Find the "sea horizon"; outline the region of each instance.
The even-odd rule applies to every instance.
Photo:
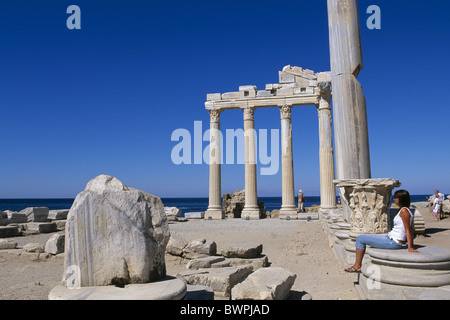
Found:
[[[64,209],[70,209],[75,199],[76,198],[0,198],[0,210],[3,211],[7,210],[16,211],[20,211],[28,207],[47,207],[51,210]],[[165,207],[176,207],[182,211],[182,213],[189,212],[205,212],[209,203],[209,197],[160,197]],[[268,212],[276,209],[280,209],[282,197],[269,196],[267,197],[258,197],[258,201],[263,202]],[[314,205],[320,205],[320,196],[307,196],[306,198],[305,207],[310,207]],[[411,195],[411,203],[415,202],[428,201],[425,199],[431,195],[420,195]]]

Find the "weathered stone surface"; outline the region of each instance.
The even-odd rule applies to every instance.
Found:
[[[188,244],[179,234],[172,232],[171,231],[170,238],[166,247],[166,251],[171,254],[174,255],[178,256],[182,256],[183,252],[183,250]]]
[[[184,215],[185,218],[188,219],[204,219],[205,212],[186,212]]]
[[[270,267],[268,268],[263,268],[259,269],[250,275],[242,282],[231,289],[231,298],[234,300],[284,300],[288,298],[297,275],[283,268],[275,267]]]
[[[240,258],[227,258],[226,261],[231,266],[237,266],[249,264],[253,266],[254,270],[256,270],[260,268],[268,267],[270,264],[268,260],[268,256],[262,255],[256,258],[248,258],[244,259]]]
[[[57,227],[56,223],[52,222],[33,222],[27,224],[27,230],[30,231],[36,231],[40,233],[49,233],[57,231]]]
[[[6,226],[8,223],[8,217],[6,212],[0,211],[0,226]]]
[[[16,249],[18,244],[16,242],[9,240],[0,239],[0,250]]]
[[[211,240],[201,239],[197,239],[188,244],[183,250],[183,256],[188,259],[193,259],[216,255],[217,251],[217,246],[215,242]]]
[[[181,210],[176,207],[164,207],[165,212],[167,216],[167,220],[170,221],[176,221],[178,216],[180,216],[182,212],[181,211]]]
[[[47,218],[49,214],[49,209],[46,207],[28,207],[19,212],[22,213],[26,215],[27,217],[28,222],[34,221],[35,222],[47,222]]]
[[[212,264],[215,264],[219,262],[225,261],[225,258],[221,256],[209,256],[203,258],[193,259],[189,261],[186,267],[188,269],[190,269],[211,268]]]
[[[221,255],[228,258],[256,258],[262,253],[263,249],[263,245],[258,243],[238,242],[229,243],[224,245],[221,250]]]
[[[245,205],[245,190],[239,190],[231,194],[223,194],[223,207],[225,214],[228,218],[241,218],[242,211]],[[261,213],[261,217],[264,218],[266,217],[266,209],[263,202],[258,202],[258,207]]]
[[[209,287],[219,296],[226,297],[230,297],[231,289],[237,284],[241,282],[253,271],[253,267],[249,265],[244,265],[246,266],[218,268],[202,269],[192,271],[188,271],[180,273],[179,276],[183,277],[187,282],[188,284],[195,285],[203,285]]]
[[[65,235],[63,234],[53,234],[46,243],[45,246],[45,252],[55,255],[64,252],[65,240]]]
[[[67,214],[68,216],[69,210],[67,209],[59,209],[57,210],[50,210],[49,212],[48,219],[51,220],[63,220],[67,219]]]
[[[132,283],[145,283],[162,279],[166,273],[164,253],[170,235],[167,220],[163,204],[160,198],[136,189],[127,186],[117,179],[106,175],[100,175],[89,182],[84,190],[76,198],[68,215],[66,227],[66,255],[63,281],[68,281],[73,275],[76,269],[75,276],[79,277],[80,287],[91,286],[106,286],[112,284],[123,286]]]
[[[6,211],[8,220],[8,224],[23,223],[27,223],[28,221],[26,214],[18,212],[10,211],[8,210]]]
[[[15,225],[9,225],[5,226],[0,226],[0,238],[14,237],[19,235],[20,234],[19,227]]]
[[[133,284],[127,285],[123,288],[112,286],[102,286],[88,287],[70,288],[60,285],[57,286],[52,289],[49,294],[49,300],[181,300],[186,296],[187,288],[186,284],[181,279],[164,279],[164,280],[151,283],[139,284]]]
[[[25,252],[34,253],[39,253],[44,252],[44,247],[42,244],[38,243],[27,243],[23,248]]]

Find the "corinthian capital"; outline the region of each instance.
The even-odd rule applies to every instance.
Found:
[[[290,120],[291,118],[291,111],[292,107],[293,106],[285,105],[281,107],[280,108],[281,119],[286,119]]]
[[[254,114],[255,108],[248,107],[243,109],[244,121],[247,120],[254,120]]]
[[[216,123],[220,122],[220,118],[221,110],[217,109],[215,110],[209,110],[210,116],[210,122],[216,122]]]

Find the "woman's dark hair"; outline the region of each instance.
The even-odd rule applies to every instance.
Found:
[[[394,198],[398,198],[399,200],[399,209],[403,208],[404,207],[409,208],[411,203],[411,200],[409,192],[405,190],[399,190],[394,193]]]

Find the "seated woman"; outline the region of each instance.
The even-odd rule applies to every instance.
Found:
[[[394,193],[394,202],[399,208],[398,212],[393,222],[394,224],[392,231],[385,235],[378,235],[374,234],[368,235],[361,235],[356,238],[356,259],[354,265],[344,271],[352,273],[361,271],[362,262],[366,249],[366,245],[370,245],[371,247],[383,249],[400,249],[405,248],[405,242],[407,242],[409,252],[420,253],[421,252],[413,248],[413,240],[414,236],[412,231],[413,215],[409,209],[411,200],[410,199],[410,194],[405,190],[399,190]]]

